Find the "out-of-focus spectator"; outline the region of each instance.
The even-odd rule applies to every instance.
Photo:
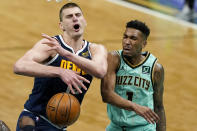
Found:
[[[194,18],[194,14],[195,10],[194,12],[194,6],[195,0],[185,0],[185,3],[181,11],[177,16],[178,18],[186,20],[192,20]]]

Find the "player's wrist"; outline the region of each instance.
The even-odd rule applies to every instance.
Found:
[[[135,103],[131,101],[129,101],[130,105],[129,108],[130,106],[130,110],[135,111],[136,111],[138,105]]]
[[[54,77],[58,77],[61,78],[62,74],[62,72],[63,68],[57,67],[55,67],[55,69],[53,73],[54,75]]]

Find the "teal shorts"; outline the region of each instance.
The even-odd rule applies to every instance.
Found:
[[[108,126],[107,125],[106,131],[156,131],[156,125],[154,124],[150,124],[142,126],[127,127],[126,126],[122,127],[119,126],[111,122]]]

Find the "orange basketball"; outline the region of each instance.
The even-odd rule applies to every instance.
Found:
[[[53,123],[59,126],[60,127],[70,126],[72,124],[78,119],[80,112],[80,104],[76,97],[70,94],[64,93],[59,93],[55,95],[49,100],[49,101],[46,108],[46,112],[49,120]]]

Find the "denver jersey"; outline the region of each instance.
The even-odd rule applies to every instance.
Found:
[[[148,107],[153,110],[154,106],[153,99],[153,92],[154,94],[153,87],[153,80],[152,82],[153,68],[155,63],[157,59],[153,55],[148,52],[142,54],[146,57],[145,58],[140,64],[136,65],[131,65],[127,60],[123,58],[122,53],[122,50],[117,52],[120,56],[120,65],[118,71],[117,69],[116,78],[116,82],[114,91],[120,96],[137,104]],[[121,127],[127,127],[131,129],[138,126],[144,126],[149,124],[144,118],[136,114],[134,111],[130,111],[119,108],[108,103],[107,108],[108,116],[113,123]],[[152,127],[154,128],[157,126],[155,125]]]
[[[46,106],[50,98],[54,95],[58,93],[63,92],[71,93],[69,89],[65,83],[58,77],[36,77],[34,81],[34,86],[32,90],[32,92],[29,96],[29,98],[26,102],[24,106],[25,108],[26,109],[32,112],[43,116],[46,117]],[[54,58],[47,63],[47,65],[52,66],[60,67],[66,69],[72,70],[77,72],[81,74],[79,75],[82,76],[91,82],[93,77],[85,72],[79,68],[67,58],[59,55],[58,53]],[[89,48],[90,44],[89,42],[84,40],[84,44],[85,43],[82,49],[76,52],[76,55],[81,56],[88,59],[91,59],[91,54]],[[69,51],[73,53],[75,53],[73,49],[63,41],[63,39],[61,35],[58,35],[54,37],[64,49]],[[82,92],[81,94],[79,93],[74,94],[74,95],[79,101],[81,105],[81,103],[87,90],[85,90],[82,88],[81,87]],[[87,88],[88,89],[90,85],[90,83],[84,83],[86,82],[83,83]]]

